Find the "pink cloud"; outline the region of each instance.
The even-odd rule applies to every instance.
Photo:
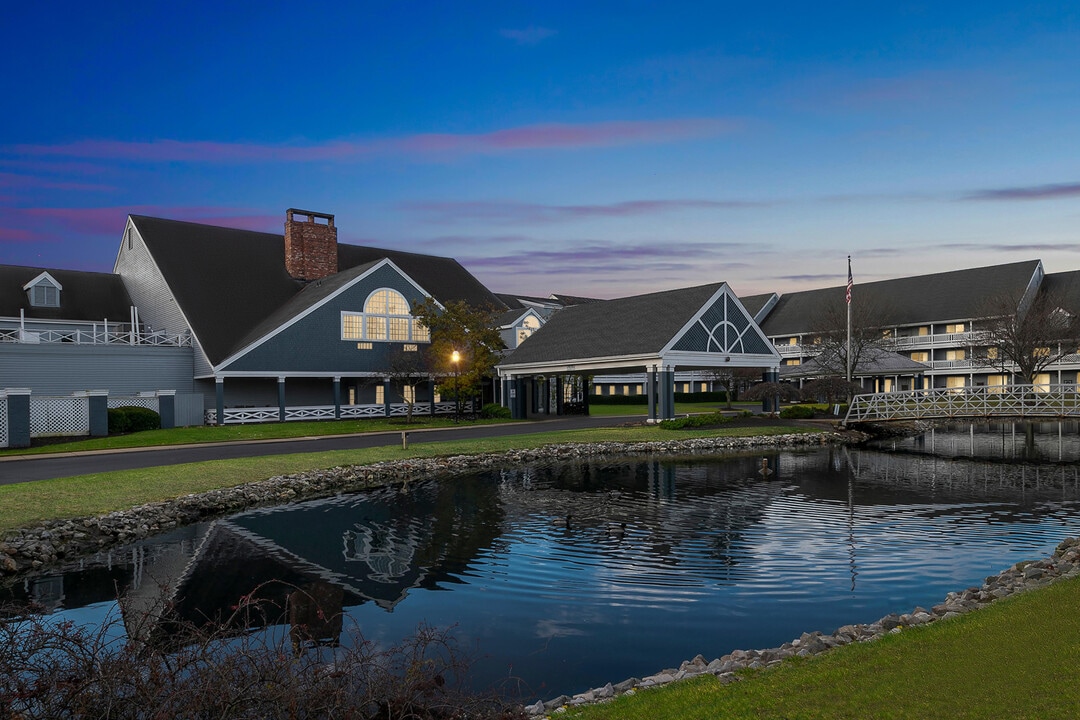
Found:
[[[0,172],[0,187],[17,189],[24,188],[70,190],[85,191],[111,191],[116,189],[110,186],[92,183],[84,183],[52,180],[45,178],[22,174]]]
[[[28,243],[39,242],[45,238],[31,231],[22,228],[0,227],[0,242],[5,243]]]
[[[557,31],[549,28],[531,25],[523,29],[500,29],[499,34],[505,38],[513,40],[520,45],[535,45],[557,33]]]
[[[203,207],[142,205],[138,206],[79,208],[10,208],[4,211],[4,216],[16,219],[17,225],[38,224],[51,221],[71,232],[96,235],[120,235],[128,214],[145,215],[221,225],[243,229],[266,230],[284,222],[284,214],[277,216],[254,214],[245,209],[233,209],[225,207]]]
[[[353,162],[378,154],[401,153],[416,155],[490,153],[524,150],[551,149],[575,149],[636,144],[655,144],[715,136],[735,131],[739,125],[736,121],[724,119],[690,118],[649,121],[618,121],[587,124],[539,124],[476,134],[431,133],[369,140],[340,140],[318,143],[276,145],[203,141],[158,140],[148,141],[86,140],[57,145],[17,145],[0,148],[0,152],[38,157],[55,157],[151,163],[170,162],[243,164],[248,163]]]
[[[520,223],[554,222],[595,217],[606,218],[632,217],[684,210],[722,210],[764,206],[768,203],[731,200],[679,199],[640,200],[603,204],[573,205],[550,205],[526,203],[486,201],[464,202],[427,202],[404,204],[404,209],[427,215],[430,221],[442,223],[447,222],[478,219],[503,222]]]

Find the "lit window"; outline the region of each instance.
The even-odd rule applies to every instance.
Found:
[[[375,404],[383,404],[385,401],[385,390],[384,386],[380,384],[375,386]]]
[[[363,337],[362,322],[363,315],[352,313],[344,313],[342,316],[342,339],[347,340],[358,340]]]
[[[911,360],[918,362],[929,362],[929,351],[923,351],[919,352],[911,352]]]
[[[415,387],[410,385],[406,385],[402,388],[403,392],[403,402],[408,403],[415,403]]]
[[[801,364],[801,359],[797,358],[792,358],[794,359],[789,359],[785,360],[785,364],[789,366],[796,366]]]
[[[929,328],[925,326],[918,327],[917,336],[927,336],[929,333]]]
[[[402,294],[392,289],[385,288],[374,291],[367,299],[364,306],[364,312],[342,312],[342,340],[371,340],[401,342],[430,342],[429,329],[410,315],[408,303]]]
[[[788,343],[789,345],[793,346],[798,344],[798,338],[796,337],[790,337]]]
[[[961,333],[965,332],[965,323],[958,323],[954,324],[946,324],[946,333]]]
[[[948,350],[946,353],[946,361],[955,361],[964,360],[966,356],[966,351],[963,349],[958,349],[954,350]]]

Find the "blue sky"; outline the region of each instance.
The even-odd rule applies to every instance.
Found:
[[[842,285],[850,253],[857,282],[1039,257],[1051,272],[1080,268],[1080,3],[646,2],[499,2],[215,3],[19,3],[5,10],[0,87],[6,108],[0,115],[0,263],[109,271],[128,212],[280,232],[288,206],[335,214],[341,241],[456,257],[494,291],[610,297],[725,280],[740,294]]]

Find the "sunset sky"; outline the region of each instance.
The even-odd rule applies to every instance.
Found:
[[[340,241],[456,257],[494,291],[611,297],[725,280],[740,294],[842,285],[850,253],[857,282],[1041,257],[1050,272],[1080,269],[1080,2],[553,2],[157,3],[43,2],[11,4],[3,13],[0,85],[0,263],[110,271],[128,212],[281,233],[287,207],[335,214]]]

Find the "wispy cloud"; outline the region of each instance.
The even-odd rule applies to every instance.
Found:
[[[1080,198],[1080,181],[1071,183],[1064,183],[1011,187],[980,190],[971,193],[960,199],[967,201],[1024,201],[1045,200],[1067,198]]]
[[[256,214],[245,208],[143,205],[139,206],[75,208],[67,207],[0,208],[0,226],[12,233],[31,233],[29,240],[48,240],[57,229],[77,234],[94,235],[119,235],[122,231],[128,214],[140,214],[254,230],[279,229],[284,216]]]
[[[544,223],[591,218],[603,218],[608,219],[640,216],[687,210],[725,210],[767,206],[767,203],[735,200],[679,199],[639,200],[603,204],[555,205],[532,203],[487,201],[447,202],[415,202],[402,204],[402,209],[420,214],[428,221],[440,223],[475,220],[481,220],[510,223]]]
[[[520,45],[536,45],[544,40],[557,34],[557,31],[546,27],[531,25],[523,29],[513,29],[505,28],[499,30],[499,34],[503,37],[514,41]]]
[[[5,172],[0,172],[0,188],[10,188],[18,190],[24,188],[87,191],[113,191],[115,187],[99,184],[56,180],[30,175]]]
[[[418,157],[496,153],[548,149],[577,149],[665,143],[716,136],[736,131],[741,126],[737,120],[716,118],[680,118],[648,121],[616,121],[581,124],[554,123],[530,125],[474,134],[428,133],[386,138],[351,140],[335,140],[319,143],[291,143],[273,144],[175,140],[127,141],[97,139],[52,145],[25,144],[0,147],[0,153],[38,157],[54,157],[146,163],[168,162],[237,164],[330,162],[351,163],[386,154],[405,154]]]

